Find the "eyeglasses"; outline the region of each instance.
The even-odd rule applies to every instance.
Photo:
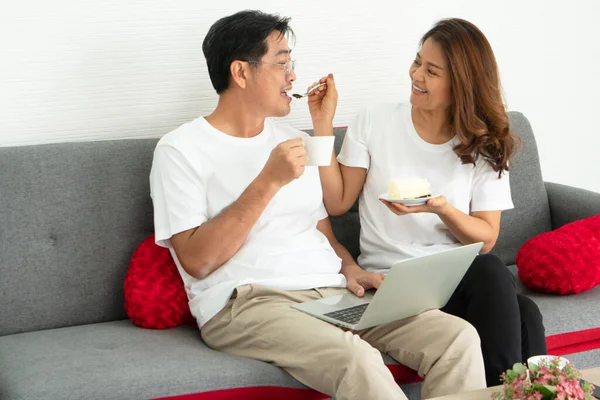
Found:
[[[292,59],[285,63],[273,63],[257,61],[245,60],[247,62],[253,64],[257,64],[257,65],[261,64],[274,65],[283,68],[285,74],[288,75],[295,69],[295,66],[296,60]]]

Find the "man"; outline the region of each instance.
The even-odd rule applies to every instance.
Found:
[[[424,375],[423,396],[429,397],[485,387],[484,369],[477,332],[464,321],[436,310],[411,318],[357,332],[346,331],[293,309],[291,304],[352,291],[361,297],[366,289],[378,287],[384,276],[363,271],[335,238],[323,205],[318,167],[307,167],[301,132],[266,118],[289,114],[291,99],[288,94],[296,77],[286,36],[292,33],[288,25],[289,19],[253,11],[245,11],[221,19],[212,26],[202,45],[212,83],[220,98],[214,113],[185,124],[162,138],[156,147],[151,175],[151,189],[155,212],[156,243],[170,249],[185,284],[191,310],[198,322],[203,339],[213,349],[270,362],[283,368],[302,383],[338,399],[406,399],[383,362],[380,350]],[[331,74],[324,89],[311,99],[310,109],[315,129],[331,129],[337,101],[335,84]]]

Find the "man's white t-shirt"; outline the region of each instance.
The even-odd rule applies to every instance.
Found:
[[[204,279],[199,280],[185,273],[169,241],[173,235],[198,226],[216,216],[226,207],[233,203],[256,177],[265,165],[273,148],[283,141],[307,134],[267,119],[262,132],[253,138],[232,137],[212,127],[202,116],[165,135],[159,142],[155,150],[150,178],[151,194],[154,206],[154,220],[157,245],[169,248],[184,282],[191,310],[200,327],[224,307],[236,287],[251,283],[286,290],[299,290],[320,287],[345,287],[346,279],[340,274],[341,262],[324,235],[316,229],[318,221],[328,217],[322,202],[322,192],[318,167],[306,167],[303,175],[280,189],[270,202],[238,251],[232,258]],[[221,240],[228,241],[226,232]]]
[[[513,208],[511,197],[508,173],[504,173],[500,180],[489,163],[480,158],[475,164],[463,164],[452,149],[459,141],[455,138],[444,144],[431,144],[423,140],[415,130],[411,113],[412,107],[410,103],[402,104],[378,104],[360,112],[348,128],[338,160],[342,165],[365,168],[368,172],[363,190],[359,198],[359,207],[361,227],[359,265],[370,271],[385,273],[396,261],[437,252],[462,245],[449,231],[438,216],[432,213],[419,213],[397,216],[379,201],[379,195],[387,192],[388,179],[424,178],[430,181],[432,195],[444,195],[452,206],[466,214],[477,211],[503,210]]]

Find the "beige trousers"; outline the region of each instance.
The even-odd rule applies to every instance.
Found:
[[[365,400],[372,399],[392,400],[406,398],[383,361],[380,352],[386,353],[402,364],[418,372],[424,379],[421,397],[426,398],[483,388],[486,384],[479,338],[474,328],[466,321],[437,310],[427,311],[417,316],[356,332],[345,330],[293,309],[290,304],[346,293],[346,289],[331,288],[296,291],[283,291],[255,285],[245,285],[237,288],[236,294],[221,311],[201,328],[201,336],[209,346],[219,351],[269,362],[284,369],[305,385],[340,400],[351,399]]]

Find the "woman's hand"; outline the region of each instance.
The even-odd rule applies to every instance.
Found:
[[[310,114],[313,121],[313,125],[317,127],[322,124],[332,125],[337,106],[338,99],[338,95],[333,76],[333,74],[329,74],[328,76],[323,77],[308,88],[309,89],[316,85],[325,83],[326,85],[319,87],[309,94],[308,99],[308,105]]]
[[[490,251],[494,246],[499,234],[501,214],[501,211],[484,211],[474,212],[470,215],[464,213],[450,204],[444,195],[429,199],[424,205],[414,206],[409,206],[399,203],[394,203],[380,199],[393,213],[400,216],[415,213],[436,213],[442,222],[453,236],[463,244],[469,244],[481,241],[485,244],[480,251],[482,254]]]
[[[427,200],[426,204],[415,206],[408,206],[401,203],[394,202],[390,202],[385,200],[380,199],[380,201],[390,209],[394,214],[399,215],[403,215],[415,213],[433,213],[438,215],[442,215],[451,205],[447,201],[446,196],[438,196]]]

